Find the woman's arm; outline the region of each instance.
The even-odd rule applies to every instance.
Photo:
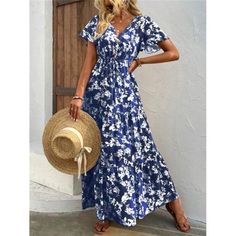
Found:
[[[158,43],[158,45],[162,48],[164,52],[159,54],[142,58],[139,59],[141,63],[142,64],[146,64],[159,63],[171,61],[178,60],[180,56],[179,57],[179,53],[177,49],[170,39],[166,39]]]
[[[96,48],[94,44],[92,42],[88,41],[87,42],[87,48],[85,60],[81,71],[77,86],[75,94],[76,96],[80,96],[83,97],[88,81],[90,74],[97,60]]]
[[[81,71],[76,90],[75,95],[83,97],[85,92],[90,75],[91,72],[97,60],[97,56],[96,49],[95,45],[91,42],[89,41],[87,41],[87,48],[85,60]],[[82,108],[83,101],[80,99],[72,99],[71,104],[70,102],[69,114],[72,120],[77,121],[78,118],[79,120],[79,112]]]

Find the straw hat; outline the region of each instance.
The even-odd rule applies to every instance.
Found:
[[[79,118],[76,122],[70,118],[69,111],[69,107],[67,107],[61,110],[60,110],[51,117],[45,127],[42,139],[43,144],[44,152],[50,164],[60,171],[69,174],[78,174],[78,179],[80,179],[80,174],[83,173],[86,175],[86,172],[91,169],[95,165],[98,158],[100,154],[101,140],[101,134],[96,122],[89,114],[82,110],[80,110],[79,114]],[[83,166],[83,169],[80,167]]]

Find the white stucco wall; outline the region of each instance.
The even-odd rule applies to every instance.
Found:
[[[205,212],[206,203],[205,196],[205,123],[205,1],[161,1],[139,0],[138,5],[143,13],[151,16],[170,37],[177,47],[180,53],[180,60],[172,62],[145,65],[134,72],[140,89],[141,96],[148,118],[155,141],[168,165],[171,174],[177,189],[181,196],[187,215],[191,218],[205,222],[206,217]],[[31,98],[30,107],[31,178],[61,191],[69,193],[73,192],[73,185],[77,185],[70,176],[58,172],[49,165],[43,155],[41,140],[43,129],[46,122],[52,113],[52,9],[51,1],[31,0],[31,15],[30,34],[31,38],[30,57],[30,94]],[[139,56],[148,56],[146,53]]]
[[[39,145],[41,145],[41,141],[42,133],[46,120],[51,116],[52,112],[52,44],[52,6],[51,1],[31,0],[30,3],[30,99],[30,134],[31,150],[35,148]]]
[[[181,196],[184,207],[188,216],[197,220],[206,221],[205,207],[206,207],[206,188],[205,184],[206,172],[205,162],[206,154],[205,114],[206,110],[205,103],[205,95],[206,90],[205,83],[205,22],[205,1],[159,1],[139,0],[138,5],[143,14],[150,15],[170,37],[180,52],[180,58],[178,61],[156,64],[149,64],[137,69],[135,72],[136,79],[139,85],[141,96],[156,143],[168,165],[171,174],[177,189]],[[140,54],[140,57],[145,56],[150,56],[147,54]]]
[[[55,189],[61,192],[67,193],[72,195],[77,194],[81,191],[80,186],[80,182],[72,175],[65,174],[56,170],[47,160],[43,152],[42,137],[46,123],[52,115],[53,75],[52,46],[53,41],[52,28],[52,1],[48,0],[31,0],[30,3],[30,179],[34,181]]]

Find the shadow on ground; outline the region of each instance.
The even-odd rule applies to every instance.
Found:
[[[64,213],[44,213],[30,212],[30,236],[94,236],[99,234],[94,233],[93,228],[97,220],[96,215],[95,209],[91,208],[80,212]],[[175,228],[174,221],[167,211],[163,209],[159,208],[157,211],[147,214],[144,219],[137,219],[137,226],[125,227],[120,225],[114,222],[112,222],[107,232],[103,235],[110,236],[155,236],[153,235],[160,236],[199,235],[206,235],[206,225],[203,223],[189,219],[192,228],[189,233],[183,233],[179,231]]]

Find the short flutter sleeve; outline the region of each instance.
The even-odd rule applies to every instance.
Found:
[[[79,33],[80,36],[87,41],[94,42],[95,40],[95,36],[96,28],[98,21],[98,15],[96,15],[92,17],[84,27]]]
[[[141,38],[140,51],[143,51],[147,53],[154,53],[160,50],[162,48],[157,44],[160,42],[164,40],[169,39],[169,37],[159,26],[150,16],[144,15],[144,22],[141,26]]]

